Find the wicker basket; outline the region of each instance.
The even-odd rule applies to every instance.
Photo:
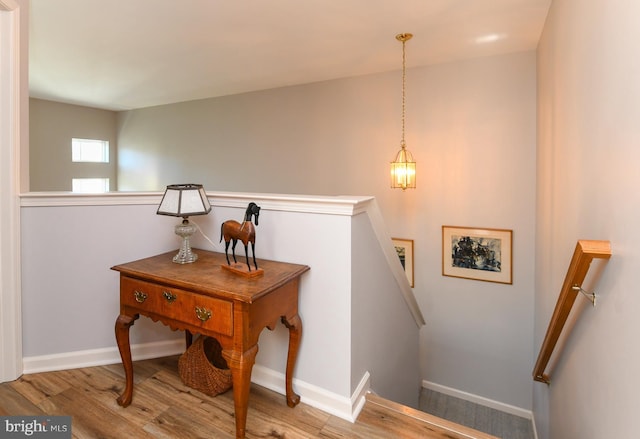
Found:
[[[215,338],[211,337],[199,336],[179,359],[178,366],[179,374],[184,384],[199,391],[211,396],[215,396],[228,390],[232,387],[232,383],[231,372],[221,354],[222,349],[219,343]]]

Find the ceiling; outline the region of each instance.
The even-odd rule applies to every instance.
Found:
[[[536,49],[551,0],[342,0],[30,0],[29,85],[32,97],[114,110],[123,110],[328,80],[401,69],[402,45],[394,38],[397,33],[410,32],[415,36],[406,43],[407,68],[462,59]]]

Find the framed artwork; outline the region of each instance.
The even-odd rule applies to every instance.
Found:
[[[512,284],[512,230],[446,226],[442,226],[442,275],[448,276],[508,284]]]
[[[414,285],[414,276],[413,247],[413,240],[407,239],[396,238],[392,238],[393,243],[410,285],[413,289]]]

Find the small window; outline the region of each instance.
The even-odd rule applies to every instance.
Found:
[[[104,140],[84,139],[72,138],[72,162],[82,162],[105,163],[109,163],[109,142]]]
[[[109,192],[109,178],[72,178],[72,192],[77,193],[102,193]]]

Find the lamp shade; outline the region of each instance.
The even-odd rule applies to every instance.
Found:
[[[185,218],[189,216],[209,214],[211,207],[202,184],[178,184],[167,186],[165,193],[157,210],[157,214],[181,217]]]

